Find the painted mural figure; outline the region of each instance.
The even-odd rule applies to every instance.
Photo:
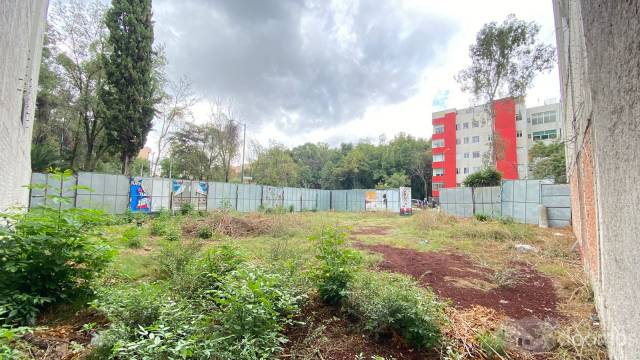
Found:
[[[137,179],[133,177],[130,180],[130,210],[133,212],[150,212],[151,206],[151,198],[146,192],[143,186],[143,181],[141,178]]]

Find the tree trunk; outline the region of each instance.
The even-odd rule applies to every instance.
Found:
[[[123,162],[123,166],[122,171],[123,175],[128,176],[129,176],[129,157],[127,154],[123,154],[122,160]]]

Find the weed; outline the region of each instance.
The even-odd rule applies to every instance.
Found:
[[[165,240],[170,241],[179,241],[181,237],[181,231],[179,227],[175,226],[168,226],[165,230],[164,236]]]
[[[553,359],[561,360],[568,359],[584,359],[603,360],[607,359],[607,353],[604,338],[598,328],[594,328],[589,320],[583,320],[583,321],[562,327],[556,331],[555,336],[558,342],[558,351],[555,352]]]
[[[196,242],[186,244],[180,243],[171,243],[164,246],[156,257],[156,261],[158,265],[159,276],[162,278],[169,278],[183,272],[189,262],[193,259],[200,249],[200,244]]]
[[[476,339],[482,352],[488,359],[492,359],[501,358],[507,355],[507,338],[506,334],[504,330],[500,329],[500,330],[493,332],[487,332],[487,331],[479,333],[476,337]]]
[[[139,227],[135,226],[133,227],[129,227],[124,231],[122,235],[122,239],[126,246],[130,248],[139,248],[143,245],[141,237],[141,232]]]
[[[423,228],[436,228],[440,226],[447,225],[453,225],[459,221],[453,216],[444,213],[440,211],[432,210],[427,209],[418,213],[414,218],[416,218],[420,227]]]
[[[486,221],[490,220],[490,216],[486,214],[479,213],[475,213],[474,216],[474,218],[478,221],[482,222],[486,222]]]
[[[151,222],[150,229],[150,235],[155,236],[160,236],[164,235],[166,231],[166,227],[164,219],[159,218]]]
[[[357,275],[350,286],[344,308],[362,322],[364,330],[376,338],[380,338],[395,334],[399,335],[416,348],[431,348],[439,344],[442,337],[440,327],[445,322],[444,303],[440,302],[430,290],[420,287],[414,280],[398,274],[384,273],[364,272]]]
[[[519,284],[523,281],[522,277],[517,269],[511,268],[504,268],[495,271],[492,276],[492,282],[499,287],[510,287]]]
[[[206,227],[202,227],[198,229],[198,237],[201,239],[209,239],[213,236],[213,232],[210,228]]]
[[[347,237],[347,229],[335,227],[336,228],[324,228],[318,236],[312,236],[310,239],[316,242],[318,253],[316,257],[321,263],[316,270],[315,278],[321,299],[326,303],[330,305],[335,305],[340,303],[347,295],[347,288],[353,276],[354,268],[361,260],[359,253],[344,247]]]
[[[185,203],[180,206],[180,210],[179,210],[181,215],[189,215],[193,210],[193,205],[190,203]]]

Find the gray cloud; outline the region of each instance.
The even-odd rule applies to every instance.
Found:
[[[171,73],[175,76],[185,73],[192,78],[197,90],[210,97],[231,98],[248,123],[274,122],[289,134],[304,128],[324,128],[361,116],[369,105],[402,102],[414,93],[422,72],[437,56],[435,49],[445,44],[454,31],[444,20],[434,17],[417,16],[403,12],[394,0],[368,0],[340,3],[326,1],[280,0],[183,0],[155,0],[154,5],[156,39],[165,43]]]

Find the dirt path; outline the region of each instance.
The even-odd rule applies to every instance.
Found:
[[[519,319],[530,316],[535,316],[540,319],[558,317],[556,306],[557,300],[552,281],[524,263],[511,263],[514,271],[510,276],[519,281],[515,284],[504,286],[496,286],[493,271],[475,264],[468,257],[458,254],[434,252],[422,252],[410,249],[400,248],[380,244],[374,245],[356,244],[359,248],[383,254],[384,259],[379,265],[379,269],[407,274],[413,277],[421,283],[430,286],[439,296],[451,299],[456,307],[465,309],[475,305],[479,305],[499,311],[514,319]]]

